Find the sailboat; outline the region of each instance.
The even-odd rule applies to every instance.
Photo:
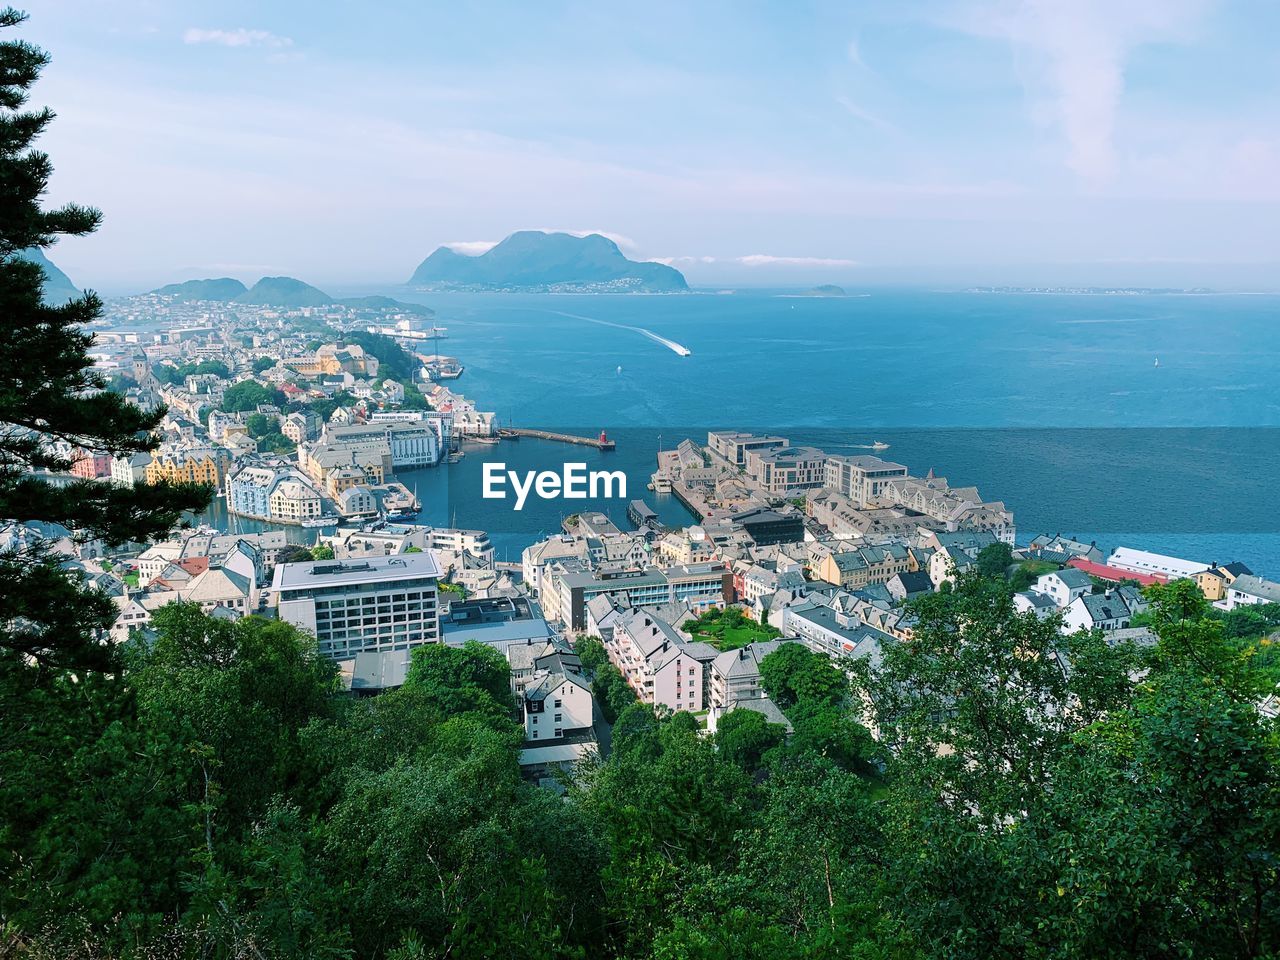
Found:
[[[1154,363],[1154,367],[1159,367],[1160,365],[1160,361],[1158,357],[1156,357]]]

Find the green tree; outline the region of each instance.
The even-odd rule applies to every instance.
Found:
[[[311,548],[309,552],[310,559],[318,561],[335,559],[335,554],[332,547],[323,545],[318,545]]]
[[[230,377],[231,371],[224,362],[216,360],[206,360],[195,365],[193,373],[197,375],[213,375],[224,379]]]
[[[715,735],[715,744],[723,757],[750,772],[759,769],[766,754],[782,743],[786,732],[785,727],[768,722],[763,715],[755,711],[738,708],[730,711],[719,719]]]
[[[245,412],[255,410],[262,405],[283,406],[283,397],[279,391],[270,389],[253,380],[244,380],[229,387],[223,394],[222,409],[227,412]]]
[[[276,564],[303,562],[309,561],[315,559],[312,554],[311,549],[304,545],[297,544],[293,544],[282,549],[278,555],[276,560]]]
[[[185,511],[203,509],[212,493],[200,487],[169,484],[129,488],[83,480],[66,486],[46,482],[43,473],[68,471],[72,463],[50,443],[60,439],[87,450],[123,455],[154,450],[159,441],[154,431],[165,411],[144,412],[111,390],[87,353],[94,337],[84,326],[101,316],[102,302],[93,292],[56,307],[42,302],[43,270],[22,251],[50,247],[58,237],[92,234],[102,219],[96,210],[72,204],[53,209],[41,207],[52,169],[48,156],[32,147],[54,117],[48,109],[24,110],[29,90],[49,60],[45,52],[23,41],[0,42],[0,313],[5,319],[6,362],[0,374],[0,514],[9,521],[50,523],[72,529],[80,536],[115,544],[152,539],[176,526]],[[114,604],[67,570],[47,542],[38,540],[0,552],[0,650],[5,656],[22,655],[48,667],[101,668],[110,665],[113,650],[95,637],[115,616]],[[0,27],[14,27],[26,17],[10,8],[0,12]]]
[[[498,719],[509,717],[512,712],[512,697],[510,685],[510,670],[505,658],[491,647],[475,641],[469,641],[461,647],[453,647],[442,643],[425,645],[414,648],[405,685],[419,690],[446,714],[477,713]]]
[[[811,651],[799,642],[783,644],[760,661],[761,683],[766,692],[784,711],[801,702],[835,704],[841,701],[847,693],[848,682],[843,672],[824,655]]]
[[[1013,562],[1012,548],[1008,544],[1001,542],[997,542],[987,545],[978,552],[975,563],[977,571],[980,575],[990,578],[1005,578],[1009,567]]]
[[[273,358],[264,356],[256,359],[252,365],[252,369],[255,374],[259,374],[275,366],[277,361]]]
[[[257,443],[260,450],[266,450],[278,454],[290,454],[297,450],[297,443],[285,436],[278,430],[273,430],[259,439]]]
[[[278,419],[262,414],[254,413],[247,418],[245,422],[250,436],[260,438],[278,430]]]

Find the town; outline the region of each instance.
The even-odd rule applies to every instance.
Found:
[[[444,331],[402,307],[292,309],[178,302],[151,294],[112,305],[93,350],[112,387],[144,407],[165,405],[164,440],[155,454],[112,459],[72,450],[71,477],[127,486],[179,479],[214,485],[231,516],[264,522],[253,533],[198,525],[136,551],[77,541],[67,530],[61,546],[119,608],[109,635],[116,644],[147,636],[156,613],[173,602],[193,604],[211,617],[276,617],[312,634],[352,695],[369,696],[403,685],[417,647],[477,643],[500,653],[510,666],[511,709],[525,730],[520,765],[529,780],[554,786],[577,763],[603,752],[622,697],[667,713],[688,712],[708,737],[733,710],[749,710],[789,731],[793,725],[760,680],[762,662],[792,644],[849,668],[913,637],[916,599],[947,589],[972,571],[1008,579],[1016,611],[1056,622],[1062,634],[1099,630],[1112,642],[1155,643],[1143,588],[1185,578],[1222,613],[1280,603],[1280,584],[1263,579],[1239,562],[1182,559],[1045,532],[1019,538],[1012,508],[929,471],[923,477],[880,455],[835,455],[776,436],[717,430],[659,452],[648,489],[680,500],[698,522],[668,529],[643,497],[629,501],[630,530],[591,510],[566,516],[561,533],[526,546],[518,564],[497,561],[486,531],[435,527],[415,522],[420,505],[396,473],[449,466],[465,440],[497,442],[495,418],[443,384],[438,352],[423,356],[404,349]],[[566,465],[563,496],[586,495],[585,464]],[[488,463],[483,496],[503,495],[503,465]],[[291,539],[290,526],[317,528],[314,546]],[[534,484],[510,477],[517,511]],[[560,475],[551,473],[537,495],[560,494]],[[605,484],[625,496],[625,475],[616,473]],[[1275,714],[1274,692],[1258,708]]]

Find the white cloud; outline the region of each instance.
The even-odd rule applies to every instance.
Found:
[[[1106,181],[1115,171],[1115,135],[1129,54],[1145,44],[1185,39],[1206,5],[1206,0],[1127,0],[1121,4],[1106,0],[999,0],[972,8],[960,27],[973,34],[1006,39],[1013,47],[1037,115],[1047,117],[1060,129],[1067,146],[1066,165],[1084,180]]]
[[[497,245],[498,241],[476,240],[478,241],[451,241],[440,244],[442,246],[448,248],[459,254],[467,256],[478,256],[485,253]]]
[[[542,227],[520,228],[517,232],[525,230],[546,233],[563,233],[578,237],[585,237],[592,234],[600,235],[612,241],[620,248],[633,251],[638,248],[635,241],[623,235],[603,230],[590,230]],[[501,241],[479,240],[451,241],[440,244],[462,255],[475,256],[483,254],[497,245]]]
[[[550,233],[564,233],[579,237],[583,237],[593,234],[602,236],[612,241],[621,249],[635,251],[638,246],[635,241],[627,236],[605,230],[595,229],[574,229],[547,227],[536,227],[527,229]]]
[[[734,264],[749,267],[815,267],[832,268],[855,267],[860,265],[858,261],[849,259],[810,257],[790,257],[761,254],[733,257],[699,256],[682,256],[658,258],[651,258],[651,262],[656,262],[668,265],[687,264]]]
[[[800,267],[853,267],[858,265],[857,261],[848,259],[809,257],[795,257],[777,256],[762,254],[755,254],[735,258],[736,262],[751,267],[769,266]]]
[[[884,129],[894,129],[893,125],[879,116],[855,103],[846,96],[841,95],[836,98],[837,103],[842,107],[852,116],[868,124]]]
[[[243,47],[260,46],[274,48],[290,47],[293,43],[291,38],[280,36],[264,30],[239,28],[232,30],[192,28],[187,29],[183,35],[183,42],[189,45],[202,44],[211,44],[229,47]]]

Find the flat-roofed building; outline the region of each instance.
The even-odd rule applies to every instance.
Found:
[[[316,635],[320,652],[336,660],[347,660],[359,653],[401,650],[440,640],[437,582],[442,571],[434,551],[419,553],[341,561],[317,561],[281,564],[275,568],[272,590],[277,602],[280,618]]]
[[[435,414],[425,414],[422,420],[405,422],[380,422],[345,425],[327,425],[322,438],[327,442],[337,444],[383,440],[388,444],[392,468],[410,468],[437,465],[448,446],[450,434],[450,421],[448,417]]]
[[[1131,548],[1119,547],[1106,559],[1106,564],[1111,567],[1136,573],[1160,576],[1170,579],[1192,578],[1209,568],[1208,564]]]
[[[726,461],[740,467],[745,466],[748,452],[787,448],[791,442],[786,438],[771,436],[764,436],[735,431],[723,431],[708,433],[708,446],[710,450]]]
[[[877,457],[866,455],[853,456],[831,456],[826,459],[824,467],[824,487],[848,498],[859,507],[865,507],[874,499],[879,497],[886,483],[895,478],[908,477],[908,468],[904,465],[883,460]]]
[[[787,447],[748,450],[746,454],[745,472],[769,493],[781,495],[789,492],[822,487],[825,481],[825,469],[826,453],[814,447]]]

